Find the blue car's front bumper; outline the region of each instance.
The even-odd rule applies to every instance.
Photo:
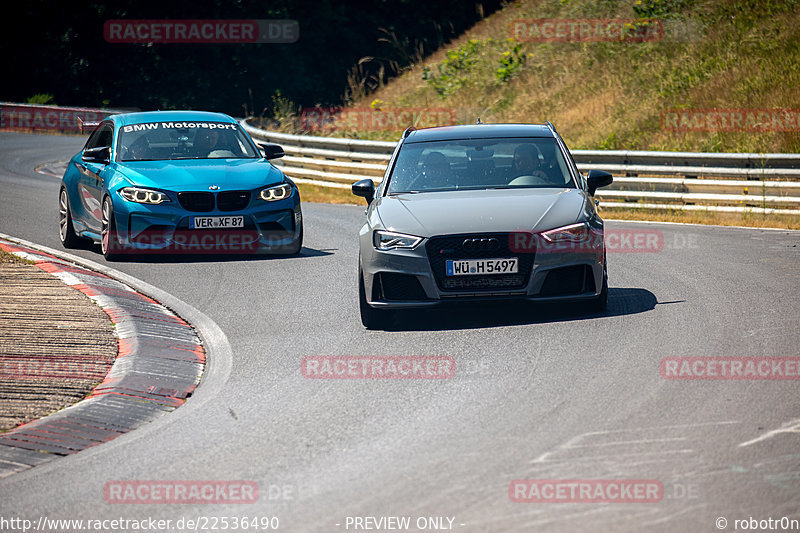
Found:
[[[117,192],[111,192],[117,236],[120,247],[133,251],[248,253],[280,251],[295,244],[302,236],[302,215],[299,195],[296,189],[288,199],[267,202],[258,198],[258,190],[249,191],[250,198],[246,205],[240,209],[227,207],[222,211],[215,198],[213,209],[199,211],[186,208],[186,202],[181,202],[177,192],[165,191],[171,201],[156,205],[127,201]],[[244,224],[235,228],[215,229],[194,229],[191,220],[196,217],[234,217],[243,216]]]

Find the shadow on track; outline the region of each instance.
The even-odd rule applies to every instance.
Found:
[[[608,307],[601,313],[587,311],[580,303],[565,303],[497,302],[458,304],[431,309],[408,310],[398,313],[394,321],[387,331],[425,331],[471,329],[571,321],[630,315],[653,310],[658,303],[656,296],[648,290],[639,288],[611,288],[609,290]]]
[[[105,261],[109,264],[130,263],[183,263],[216,262],[263,261],[282,259],[302,259],[306,258],[328,256],[334,253],[331,249],[320,250],[304,246],[298,254],[291,255],[281,254],[226,254],[208,253],[196,254],[184,253],[162,254],[147,252],[138,254],[134,253],[125,254],[113,261]],[[98,254],[98,258],[102,259],[103,257],[100,251],[100,245],[91,244],[81,248]]]

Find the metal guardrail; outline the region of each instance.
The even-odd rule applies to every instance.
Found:
[[[605,170],[615,175],[613,185],[597,191],[597,197],[603,201],[603,208],[625,207],[632,208],[722,211],[800,215],[800,154],[706,153],[611,150],[607,151],[573,150],[572,154],[581,173],[593,169]],[[258,129],[241,120],[242,127],[257,140],[280,144],[288,155],[276,162],[286,174],[299,183],[346,189],[356,180],[367,178],[380,182],[396,143],[364,140],[286,134]]]

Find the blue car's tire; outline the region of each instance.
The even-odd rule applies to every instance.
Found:
[[[301,226],[298,239],[291,245],[287,246],[284,253],[288,255],[297,255],[301,251],[303,244],[303,229]]]
[[[119,254],[120,244],[117,234],[115,220],[113,210],[113,205],[109,197],[105,197],[103,203],[101,213],[101,252],[107,261],[115,261],[119,259]]]
[[[72,214],[70,209],[68,196],[66,188],[62,187],[59,196],[59,234],[60,240],[64,248],[71,249],[83,247],[88,241],[79,237],[75,232],[72,220]]]
[[[258,253],[268,255],[296,255],[300,253],[303,245],[303,229],[301,226],[298,238],[292,244],[280,246],[277,246],[260,250]]]

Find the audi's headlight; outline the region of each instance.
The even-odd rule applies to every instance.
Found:
[[[581,222],[546,231],[541,234],[546,241],[552,243],[580,243],[590,239],[589,225],[585,222]]]
[[[120,195],[126,200],[131,202],[151,204],[158,204],[168,202],[170,201],[168,196],[161,192],[153,190],[134,187],[125,187],[119,191]]]
[[[288,183],[282,183],[282,184],[264,189],[260,191],[260,198],[268,202],[282,200],[291,196],[293,191],[292,186]]]
[[[376,249],[384,251],[395,249],[412,249],[418,245],[424,238],[420,237],[387,231],[378,230],[373,233],[373,242]]]

